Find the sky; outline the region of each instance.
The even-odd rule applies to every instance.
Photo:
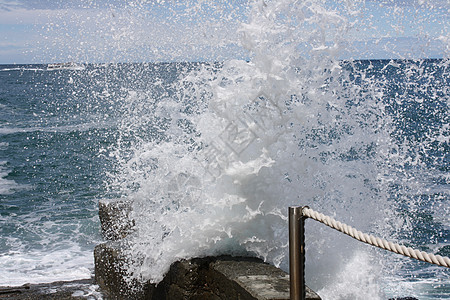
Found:
[[[239,23],[249,21],[249,0],[226,1],[190,0],[185,1],[143,0],[126,1],[122,0],[0,0],[0,64],[46,63],[71,61],[104,63],[109,62],[187,61],[223,60],[233,58],[245,58],[250,55],[240,44]],[[352,28],[345,34],[351,50],[342,52],[342,58],[441,58],[450,56],[450,38],[449,34],[450,12],[450,0],[361,0],[345,1],[312,0],[324,4],[332,11],[345,13]],[[277,0],[295,5],[297,1]],[[355,6],[354,11],[349,7],[349,3]]]

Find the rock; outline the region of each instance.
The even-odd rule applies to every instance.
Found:
[[[289,299],[289,275],[283,271],[256,258],[244,257],[234,257],[226,256],[197,258],[175,262],[163,279],[157,286],[149,282],[140,283],[135,280],[128,284],[126,280],[126,258],[123,254],[123,250],[127,247],[126,239],[121,241],[111,241],[100,245],[95,248],[95,277],[98,284],[109,299],[207,299],[218,300],[223,299],[262,300]],[[321,298],[307,287],[307,299],[319,300]]]
[[[127,264],[127,260],[123,253],[123,249],[126,249],[127,245],[126,240],[119,241],[112,241],[96,246],[94,250],[95,272],[95,279],[102,291],[106,295],[108,299],[115,299],[119,300],[124,299],[151,299],[155,288],[155,285],[148,283],[141,283],[136,280],[127,281],[128,274],[124,266]]]
[[[38,299],[47,300],[78,300],[90,298],[91,299],[102,299],[102,294],[95,289],[98,288],[95,284],[93,277],[92,279],[88,279],[71,281],[65,281],[40,284],[26,284],[22,286],[14,287],[0,287],[0,299],[29,300],[34,300]]]
[[[108,240],[118,240],[125,237],[133,231],[134,225],[134,221],[130,219],[129,215],[131,210],[131,206],[130,202],[120,199],[115,200],[99,200],[99,216],[101,224],[101,229],[103,237]]]
[[[222,295],[224,299],[290,299],[290,286],[289,275],[280,269],[255,258],[232,258],[231,257],[218,259],[210,264],[209,269],[213,276],[207,276],[208,284],[216,289],[215,294]],[[319,296],[306,286],[306,299],[315,299],[320,300]],[[218,279],[223,277],[224,281]]]
[[[128,276],[126,266],[130,258],[125,255],[129,243],[127,237],[134,229],[134,223],[130,216],[130,201],[120,200],[99,201],[99,213],[103,236],[109,241],[96,247],[94,251],[95,265],[95,280],[108,299],[155,299],[159,300],[172,299],[189,299],[226,300],[230,299],[253,300],[276,300],[289,299],[289,275],[283,271],[258,259],[249,257],[233,257],[227,256],[196,258],[174,262],[162,281],[157,285],[147,282],[142,283],[135,280],[127,280]],[[307,287],[307,299],[319,299],[321,298]],[[177,182],[184,179],[184,177],[177,177]]]
[[[183,260],[173,264],[163,280],[160,284],[163,288],[160,294],[161,299],[209,299],[213,300],[220,299],[211,290],[205,282],[205,276],[204,272],[208,267],[208,258],[199,259]]]

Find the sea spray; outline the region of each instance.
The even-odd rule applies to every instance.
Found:
[[[131,93],[126,100],[134,119],[137,106],[140,114],[134,122],[149,124],[139,130],[155,133],[152,137],[135,138],[122,167],[124,184],[132,188],[127,196],[133,204],[132,217],[136,224],[136,233],[131,237],[130,274],[135,277],[160,282],[171,263],[179,259],[203,255],[248,253],[287,269],[287,206],[292,205],[309,205],[332,215],[339,215],[341,220],[357,222],[362,229],[369,230],[381,213],[376,207],[385,206],[386,199],[377,189],[377,180],[379,155],[376,144],[388,139],[388,118],[383,118],[383,105],[380,100],[380,90],[351,83],[349,71],[342,67],[336,56],[347,22],[336,13],[329,14],[319,3],[291,4],[261,3],[254,5],[251,19],[241,27],[242,43],[253,54],[250,61],[230,60],[218,65],[203,64],[186,73],[172,86],[175,91],[160,99]],[[315,262],[306,269],[312,286],[325,285],[342,266],[345,256],[350,259],[358,246],[314,226],[308,226],[308,260]],[[333,27],[324,38],[322,24]],[[122,132],[129,132],[130,123],[125,122]],[[327,45],[330,39],[336,41],[332,46]]]
[[[438,209],[448,196],[440,190],[434,196],[420,195],[430,189],[416,178],[430,178],[422,171],[431,166],[425,162],[430,158],[445,163],[448,138],[445,113],[448,109],[448,68],[445,60],[435,62],[436,70],[427,70],[424,61],[371,61],[339,60],[353,51],[352,39],[355,31],[372,29],[362,19],[365,1],[330,6],[325,1],[288,1],[266,2],[258,1],[252,6],[248,21],[240,26],[240,44],[250,52],[249,60],[227,60],[221,63],[173,64],[179,73],[178,79],[170,83],[155,78],[146,90],[129,90],[122,107],[122,119],[117,147],[111,154],[118,159],[117,172],[112,173],[112,187],[132,203],[132,216],[137,231],[129,237],[129,277],[159,282],[173,261],[184,258],[217,254],[254,255],[287,270],[287,207],[291,205],[308,205],[368,233],[408,241],[413,237],[415,215],[407,213],[411,209],[418,214],[420,205],[431,202]],[[377,298],[383,295],[381,278],[395,273],[404,262],[399,258],[392,269],[392,257],[307,220],[307,283],[320,294],[354,299]],[[429,112],[441,120],[431,127],[433,133],[422,132],[425,138],[417,137],[404,122],[406,114],[415,113],[408,104],[425,102],[442,106]],[[446,229],[445,221],[439,213],[432,224],[437,230]],[[446,240],[442,236],[435,239],[438,244]],[[442,80],[435,85],[426,82]],[[349,284],[358,288],[348,290]],[[414,148],[417,142],[422,150]]]

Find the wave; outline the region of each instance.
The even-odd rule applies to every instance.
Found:
[[[25,284],[30,284],[49,283],[59,281],[68,281],[91,278],[93,274],[92,249],[81,250],[77,245],[72,245],[64,249],[45,251],[30,251],[3,253],[0,257],[0,264],[2,267],[2,271],[0,275],[0,280],[4,286],[19,286]],[[22,270],[27,270],[26,274]]]
[[[56,133],[79,132],[83,132],[88,131],[94,129],[102,129],[113,128],[117,126],[116,122],[112,121],[100,122],[94,121],[96,122],[85,123],[72,125],[50,126],[45,127],[41,126],[31,127],[0,127],[0,135],[11,135],[21,133],[43,132],[50,133]]]
[[[5,178],[10,174],[11,171],[6,168],[7,162],[5,161],[0,161],[0,195],[6,195],[15,193],[15,191],[19,190],[28,189],[29,187],[28,185],[18,184],[13,180]]]
[[[46,71],[46,69],[44,68],[25,67],[16,67],[14,68],[0,68],[0,72],[20,71]]]

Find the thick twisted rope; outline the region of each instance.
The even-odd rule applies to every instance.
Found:
[[[317,212],[307,207],[303,207],[302,214],[307,217],[311,218],[352,237],[358,240],[377,247],[399,254],[422,261],[434,264],[436,265],[450,268],[450,259],[447,257],[443,257],[439,255],[430,254],[422,251],[417,250],[387,241],[359,231],[352,227],[335,220],[333,218]]]

